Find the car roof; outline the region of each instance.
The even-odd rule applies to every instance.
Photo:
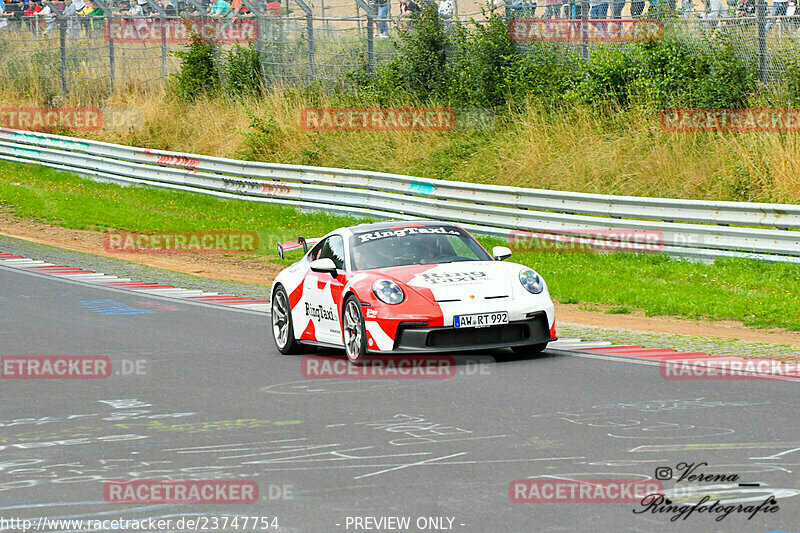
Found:
[[[398,228],[400,226],[424,226],[422,227],[448,225],[456,226],[452,223],[432,220],[390,220],[392,221],[372,222],[349,226],[345,228],[355,234],[367,233],[371,232]]]

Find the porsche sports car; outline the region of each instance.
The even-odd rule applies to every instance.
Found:
[[[495,246],[491,255],[464,229],[454,224],[432,221],[395,221],[363,224],[338,229],[319,239],[300,239],[277,245],[281,258],[287,250],[303,248],[307,251],[302,259],[280,272],[272,286],[272,326],[276,346],[282,354],[300,353],[304,345],[344,348],[350,361],[356,364],[370,354],[434,353],[508,347],[521,354],[538,353],[556,338],[554,308],[545,282],[537,272],[522,265],[502,261],[511,256],[511,249]]]

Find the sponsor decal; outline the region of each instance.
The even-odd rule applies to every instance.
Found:
[[[312,307],[307,301],[305,304],[305,312],[306,316],[310,316],[314,318],[325,320],[334,321],[338,321],[335,310],[331,308],[327,308],[321,305],[315,306]]]
[[[126,482],[105,482],[103,489],[104,500],[108,503],[119,504],[249,504],[257,502],[259,498],[258,485],[252,481],[222,481],[218,480],[190,481],[160,481],[138,480]]]
[[[438,234],[461,235],[461,232],[453,229],[442,227],[420,227],[418,228],[412,227],[385,231],[378,231],[357,235],[361,243],[373,240],[394,237],[403,237],[408,235],[423,234]]]
[[[458,272],[436,273],[427,273],[419,274],[414,278],[419,278],[425,283],[430,285],[441,284],[455,283],[475,281],[484,281],[489,279],[485,272],[478,271],[473,271],[469,272]]]
[[[800,109],[668,109],[661,112],[660,122],[662,130],[670,132],[795,132],[800,131]]]

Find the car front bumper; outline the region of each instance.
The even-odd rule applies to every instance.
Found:
[[[509,322],[508,324],[478,328],[428,327],[412,323],[399,323],[392,351],[369,351],[376,354],[419,353],[439,353],[444,352],[493,349],[532,345],[555,341],[558,337],[551,337],[546,312],[540,311],[523,320]]]

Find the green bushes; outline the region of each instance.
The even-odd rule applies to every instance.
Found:
[[[187,50],[173,52],[181,61],[181,69],[172,75],[171,91],[180,99],[187,102],[192,102],[201,94],[213,94],[221,90],[232,96],[244,96],[258,93],[263,87],[264,82],[258,54],[252,44],[246,48],[238,44],[225,54],[223,61],[217,60],[220,55],[219,45],[205,40],[195,33],[192,37],[192,42],[187,46]]]
[[[492,14],[485,24],[474,24],[468,27],[455,22],[450,31],[446,31],[434,9],[426,9],[414,19],[413,29],[401,32],[396,58],[372,72],[364,68],[350,78],[355,81],[361,96],[382,104],[396,103],[410,97],[420,100],[472,107],[512,107],[532,98],[551,106],[580,104],[591,107],[636,106],[657,109],[671,107],[731,108],[744,106],[755,90],[755,70],[734,53],[733,47],[718,35],[715,42],[690,42],[674,36],[656,42],[634,43],[624,48],[594,47],[587,62],[582,61],[576,52],[566,47],[543,43],[520,45],[510,38],[506,22],[498,14]]]
[[[410,105],[421,102],[472,108],[517,109],[533,99],[545,107],[563,108],[578,105],[592,109],[632,107],[653,110],[675,107],[725,108],[746,107],[756,93],[755,67],[737,55],[727,34],[715,34],[712,41],[701,41],[669,31],[663,40],[619,46],[593,46],[588,61],[582,61],[576,48],[546,43],[518,44],[511,39],[506,21],[496,13],[489,15],[486,22],[467,25],[441,20],[433,4],[425,3],[422,11],[414,14],[407,28],[400,29],[393,60],[372,70],[366,63],[348,75],[349,85],[339,86],[332,99],[344,105]],[[174,76],[173,90],[182,100],[191,101],[199,94],[224,90],[226,95],[237,96],[260,94],[266,83],[258,54],[253,47],[236,46],[221,58],[217,46],[196,37],[187,50],[176,53],[182,60],[181,71]],[[791,63],[788,90],[794,102],[800,102],[800,64]],[[305,93],[326,92],[321,86]]]
[[[175,95],[182,100],[190,102],[202,94],[215,93],[221,86],[219,72],[215,59],[218,52],[218,45],[204,40],[197,34],[193,33],[191,42],[185,51],[177,51],[173,54],[181,59],[181,65],[180,70],[172,75],[172,83],[171,87]]]

